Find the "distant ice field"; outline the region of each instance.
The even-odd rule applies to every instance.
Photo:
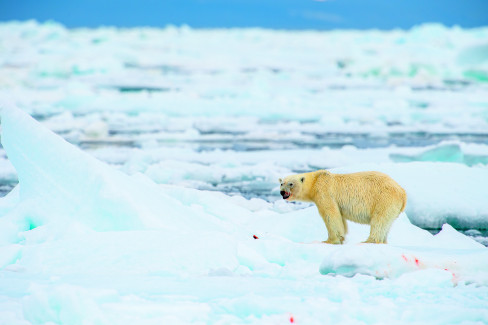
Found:
[[[323,168],[382,169],[381,164],[436,163],[451,163],[471,177],[488,166],[488,28],[469,29],[449,28],[433,24],[419,26],[407,31],[277,31],[260,29],[198,30],[182,27],[122,29],[108,28],[71,30],[55,23],[29,22],[0,23],[0,98],[9,100],[51,129],[90,154],[128,174],[142,173],[159,183],[220,192],[249,199],[262,199],[271,204],[278,204],[277,177]],[[409,218],[418,225],[436,232],[446,220],[456,227],[485,240],[487,210],[451,209],[449,205],[435,216],[417,202],[415,191],[411,190],[408,211]],[[18,181],[16,173],[2,149],[0,164],[0,192],[5,196]],[[438,189],[438,179],[412,176],[404,182],[403,187]],[[469,190],[473,180],[460,179],[462,188]],[[288,205],[300,209],[306,205]]]

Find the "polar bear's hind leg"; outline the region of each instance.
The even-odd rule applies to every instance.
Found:
[[[392,224],[399,215],[400,211],[396,206],[391,206],[383,209],[377,208],[372,214],[370,223],[371,227],[369,236],[365,243],[387,243],[387,237]]]

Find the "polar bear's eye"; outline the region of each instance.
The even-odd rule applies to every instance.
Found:
[[[289,183],[289,187],[293,187],[295,185],[293,183]]]

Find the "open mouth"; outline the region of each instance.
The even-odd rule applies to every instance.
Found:
[[[280,192],[280,193],[285,200],[289,198],[291,195],[291,193],[283,191]]]

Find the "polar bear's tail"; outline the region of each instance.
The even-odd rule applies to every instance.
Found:
[[[400,211],[400,213],[404,211],[406,206],[407,200],[407,195],[405,190],[403,189],[404,194],[403,199],[403,205]]]

